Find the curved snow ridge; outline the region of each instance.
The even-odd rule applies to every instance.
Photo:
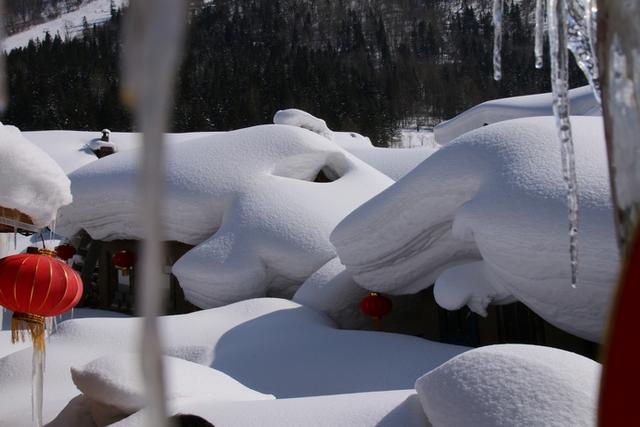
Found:
[[[334,138],[333,132],[328,127],[325,121],[299,109],[292,108],[292,109],[279,110],[275,114],[273,120],[274,124],[288,125],[295,126],[309,130],[322,136],[332,142]]]
[[[0,125],[0,181],[2,185],[0,192],[0,206],[9,209],[15,209],[29,216],[37,227],[44,227],[53,221],[59,208],[70,203],[72,199],[69,180],[60,167],[45,152],[25,138],[17,127]]]
[[[368,289],[395,294],[412,293],[429,286],[445,271],[460,264],[482,260],[482,266],[474,271],[486,277],[475,281],[482,289],[469,287],[452,289],[457,295],[441,296],[452,308],[466,299],[473,302],[474,311],[484,315],[481,301],[505,302],[515,299],[523,302],[548,321],[566,331],[597,342],[602,335],[608,303],[618,267],[602,120],[596,117],[572,117],[575,133],[581,216],[579,243],[580,260],[578,289],[571,289],[568,241],[568,224],[564,182],[561,173],[560,149],[557,145],[555,125],[552,118],[541,117],[512,120],[485,127],[464,135],[441,149],[397,183],[353,212],[336,228],[331,237],[342,262],[360,285]],[[448,292],[442,284],[437,291]]]
[[[553,116],[553,102],[551,93],[513,97],[493,100],[477,105],[449,120],[439,124],[434,129],[434,135],[437,143],[444,145],[465,133],[483,126],[503,121],[526,117],[543,116]],[[587,86],[569,90],[570,109],[572,115],[583,116],[602,115],[602,112],[590,86]]]
[[[329,240],[330,231],[351,211],[393,183],[391,179],[315,133],[297,127],[281,125],[265,125],[236,131],[214,134],[202,138],[167,143],[166,198],[164,239],[197,245],[174,264],[173,270],[190,302],[204,309],[249,298],[270,295],[290,297],[306,278],[335,256],[335,251]],[[70,175],[75,202],[60,212],[57,230],[65,236],[84,229],[96,240],[142,239],[143,225],[138,216],[139,198],[137,191],[138,149],[119,152],[84,166]]]

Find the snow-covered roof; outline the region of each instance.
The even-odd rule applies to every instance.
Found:
[[[173,270],[189,301],[201,307],[210,307],[261,295],[270,294],[291,296],[306,278],[336,254],[328,238],[337,223],[359,205],[392,184],[392,180],[319,135],[298,127],[279,125],[268,125],[212,135],[203,138],[167,144],[167,203],[163,213],[165,222],[164,239],[198,245],[175,263]],[[69,237],[82,228],[97,240],[138,239],[142,237],[142,224],[138,216],[137,174],[139,150],[131,148],[85,165],[70,175],[75,202],[60,212],[57,231]],[[327,183],[313,182],[320,171],[334,182]]]
[[[602,119],[598,117],[572,117],[580,196],[581,224],[579,240],[579,283],[577,289],[571,288],[566,193],[554,120],[550,116],[506,121],[469,132],[442,148],[396,184],[359,208],[338,225],[331,237],[342,262],[360,285],[369,289],[398,294],[415,292],[430,286],[446,271],[464,263],[482,261],[481,267],[473,268],[473,274],[458,272],[468,283],[464,288],[450,286],[451,280],[444,277],[435,290],[451,305],[468,305],[482,314],[479,307],[491,302],[521,301],[552,324],[573,334],[595,341],[601,340],[609,299],[615,283],[618,265]]]
[[[525,117],[544,116],[553,116],[552,106],[553,102],[551,93],[533,95],[513,97],[488,101],[473,107],[453,118],[438,125],[434,128],[435,140],[440,144],[446,144],[462,134],[489,124],[493,124],[502,121]],[[590,86],[583,86],[569,91],[570,110],[572,115],[582,115],[591,116],[602,115],[602,111],[596,99]]]
[[[55,217],[59,208],[70,203],[72,199],[69,180],[60,167],[43,151],[24,137],[18,129],[12,126],[5,126],[0,124],[0,189],[0,206],[9,209],[14,209],[30,217],[36,227],[40,228],[50,224]]]

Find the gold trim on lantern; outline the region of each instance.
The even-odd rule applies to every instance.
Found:
[[[43,316],[27,313],[19,313],[17,312],[13,314],[11,324],[11,339],[14,344],[19,341],[24,342],[26,333],[27,331],[31,338],[35,351],[45,352],[45,317]]]
[[[58,257],[57,256],[57,254],[55,251],[47,249],[41,249],[37,252],[41,255],[48,256],[54,258]]]

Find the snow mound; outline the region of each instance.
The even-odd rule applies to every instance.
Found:
[[[277,399],[411,389],[417,378],[468,348],[432,342],[416,337],[381,332],[337,330],[328,317],[288,300],[263,298],[184,315],[163,317],[158,320],[165,352],[175,357],[185,358],[180,354],[192,354],[195,347],[207,347],[213,358],[209,366],[231,377],[245,386],[264,394],[273,394]],[[47,364],[44,389],[44,422],[54,419],[67,406],[74,406],[72,400],[79,394],[69,374],[71,366],[81,366],[113,352],[131,353],[139,350],[139,337],[143,320],[138,318],[96,318],[70,320],[60,324],[47,343]],[[0,403],[0,419],[7,425],[18,427],[31,425],[31,350],[27,349],[0,359],[0,389],[12,400]],[[363,414],[353,413],[355,419]],[[73,419],[73,414],[67,414],[68,419]],[[76,425],[62,422],[58,425]]]
[[[570,272],[566,191],[561,171],[560,151],[553,118],[540,117],[506,121],[468,133],[442,148],[403,179],[353,212],[336,228],[331,237],[341,261],[357,282],[368,289],[394,294],[409,294],[431,286],[444,271],[462,263],[482,261],[482,293],[499,302],[514,298],[524,303],[546,320],[566,331],[597,342],[602,336],[609,300],[616,278],[618,264],[602,120],[597,117],[573,117],[581,214],[579,283],[577,289],[570,287]],[[476,291],[467,286],[467,296]]]
[[[309,277],[298,290],[292,298],[295,302],[317,310],[327,315],[343,328],[360,329],[370,321],[359,311],[359,302],[369,293],[358,285],[340,262],[338,258],[334,258]]]
[[[357,133],[349,132],[334,132],[334,142],[339,146],[363,161],[386,175],[396,181],[403,177],[439,149],[440,145],[434,144],[420,147],[406,148],[388,148],[374,147],[369,138],[363,136]]]
[[[368,148],[346,148],[349,152],[361,160],[387,175],[395,181],[399,180],[410,172],[421,163],[436,152],[440,148],[434,147],[404,148],[391,148],[372,147]]]
[[[109,419],[121,419],[141,409],[146,406],[146,394],[140,366],[140,355],[132,353],[119,353],[98,358],[81,367],[71,367],[71,376],[74,383],[90,401],[93,407],[97,406],[102,409],[100,416],[94,415],[94,419],[104,417],[105,412],[111,412]],[[186,399],[198,397],[213,401],[260,400],[274,399],[273,396],[259,393],[244,386],[225,374],[213,369],[175,357],[163,356],[167,396],[167,400]]]
[[[299,286],[316,270],[336,255],[328,236],[337,223],[359,205],[392,184],[392,180],[313,132],[291,126],[267,125],[167,144],[166,202],[164,239],[197,245],[174,264],[173,270],[190,302],[205,309],[249,298],[267,295],[291,297]],[[57,231],[69,237],[83,228],[97,240],[136,239],[142,238],[142,224],[138,216],[137,174],[139,150],[133,149],[119,152],[84,166],[70,175],[75,202],[60,212]]]
[[[395,427],[428,427],[429,424],[421,407],[415,390],[395,390],[381,392],[359,393],[286,399],[280,399],[272,401],[245,401],[224,403],[210,402],[203,400],[194,401],[171,408],[171,413],[194,414],[207,420],[215,426],[238,427],[350,427],[358,426]],[[115,427],[141,427],[145,425],[144,412],[142,411],[112,426]]]
[[[551,93],[533,95],[513,97],[488,101],[473,107],[453,118],[438,125],[434,129],[435,140],[440,144],[444,145],[461,135],[465,133],[483,126],[507,120],[519,118],[539,116],[553,116]],[[590,86],[583,86],[569,91],[570,109],[572,115],[583,116],[603,115]]]
[[[459,427],[474,426],[480,427],[545,425],[550,426],[595,426],[598,389],[601,365],[591,360],[573,353],[546,347],[527,345],[496,345],[471,350],[456,357],[418,379],[416,387],[423,409],[433,426]]]
[[[100,140],[101,132],[95,131],[29,131],[22,134],[49,155],[68,174],[87,164],[98,160],[92,149],[100,148]],[[135,149],[141,147],[141,138],[138,133],[110,132],[110,144],[116,147],[118,151]],[[214,132],[166,134],[167,141],[180,142],[203,137],[213,134]]]
[[[51,223],[59,208],[72,202],[69,180],[59,166],[43,151],[25,138],[17,128],[0,124],[0,181],[2,185],[0,192],[0,206],[10,209],[15,209],[29,216],[37,227],[43,227]]]
[[[287,109],[285,110],[281,110],[275,113],[273,120],[274,125],[275,124],[295,126],[309,130],[322,136],[331,141],[333,141],[334,137],[333,132],[328,127],[325,121],[299,109]]]
[[[516,301],[510,293],[496,288],[487,279],[484,262],[472,262],[458,266],[450,267],[436,279],[434,290],[434,297],[439,306],[448,310],[458,310],[466,305],[474,312],[482,316],[487,317],[487,308],[489,304],[508,304]]]

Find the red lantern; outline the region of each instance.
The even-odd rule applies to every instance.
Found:
[[[75,254],[76,250],[72,245],[68,243],[63,243],[65,244],[60,245],[55,248],[56,253],[59,258],[65,261],[67,261],[72,258]]]
[[[112,264],[118,269],[122,271],[124,275],[127,275],[130,270],[132,270],[136,262],[136,258],[135,253],[126,250],[122,250],[112,255]]]
[[[361,311],[372,318],[375,329],[381,329],[381,318],[390,312],[392,307],[392,303],[390,299],[376,292],[372,292],[360,302],[360,307]]]
[[[0,260],[0,305],[14,312],[12,323],[12,342],[16,342],[23,335],[19,332],[26,330],[30,332],[36,350],[44,351],[45,317],[59,315],[74,307],[79,301],[83,292],[82,281],[78,273],[63,262],[54,258],[56,252],[41,250],[42,255],[30,254],[21,254],[6,257]]]

